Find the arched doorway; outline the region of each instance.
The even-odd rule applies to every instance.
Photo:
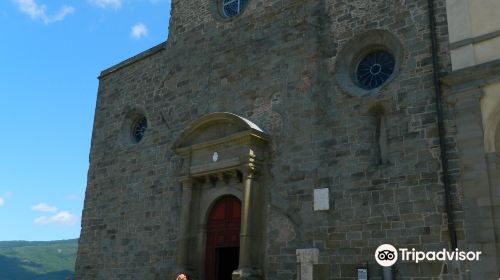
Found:
[[[206,280],[231,280],[231,273],[238,268],[240,237],[241,215],[241,203],[239,199],[233,196],[224,196],[218,200],[212,209],[208,217],[207,226],[206,259],[206,265],[205,274]]]

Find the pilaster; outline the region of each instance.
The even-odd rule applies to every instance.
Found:
[[[189,223],[190,211],[192,195],[192,189],[193,183],[191,179],[184,179],[181,181],[182,185],[182,203],[180,223],[179,236],[179,246],[177,252],[177,269],[176,269],[178,273],[188,273],[188,258],[189,254],[188,250],[189,240]]]
[[[498,279],[498,272],[495,230],[487,162],[485,154],[480,99],[482,92],[479,87],[467,90],[454,92],[451,100],[454,104],[454,110],[457,129],[457,142],[461,157],[461,168],[462,172],[461,181],[463,192],[463,204],[465,215],[465,241],[459,242],[459,247],[469,250],[482,251],[482,260],[478,262],[470,262],[471,274],[472,279]]]

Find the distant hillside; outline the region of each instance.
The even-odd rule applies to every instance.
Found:
[[[66,276],[70,276],[73,280],[74,266],[76,258],[78,239],[67,240],[43,242],[11,241],[0,241],[0,280],[64,280]]]

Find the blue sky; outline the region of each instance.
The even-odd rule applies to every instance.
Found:
[[[0,240],[58,240],[78,237],[80,232],[80,219],[83,203],[88,165],[88,158],[98,82],[97,77],[101,71],[129,57],[165,41],[167,37],[170,6],[169,0],[1,0],[0,7],[0,123],[2,133],[0,140]]]

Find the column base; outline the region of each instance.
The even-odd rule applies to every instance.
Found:
[[[262,280],[263,278],[262,272],[260,270],[253,268],[240,268],[232,273],[232,280]]]

